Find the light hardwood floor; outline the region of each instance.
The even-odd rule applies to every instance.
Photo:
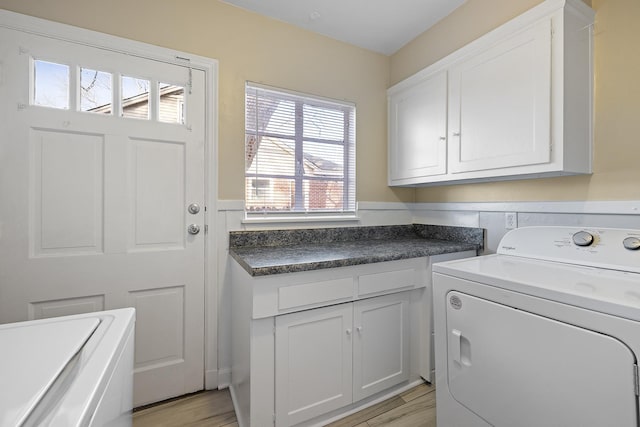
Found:
[[[133,417],[133,427],[172,427],[183,426],[216,427],[238,427],[228,389],[198,393],[152,406],[135,410]],[[426,384],[422,384],[403,393],[331,424],[330,427],[375,427],[380,426],[403,427],[436,427],[435,398],[435,387]]]

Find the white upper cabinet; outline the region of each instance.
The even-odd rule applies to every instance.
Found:
[[[592,133],[592,30],[594,12],[580,0],[548,0],[389,89],[389,185],[426,185],[553,176],[591,173]],[[435,143],[435,136],[441,137],[444,128],[446,138]]]
[[[550,159],[550,135],[551,35],[551,20],[545,20],[453,66],[450,71],[450,107],[449,112],[450,134],[450,171],[455,173],[548,163]]]
[[[447,147],[446,143],[447,123],[447,77],[446,72],[441,72],[427,78],[414,87],[397,93],[389,97],[388,107],[389,115],[389,138],[397,143],[389,144],[390,172],[390,184],[406,179],[444,174],[447,172]]]

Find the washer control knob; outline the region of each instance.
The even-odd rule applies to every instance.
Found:
[[[636,250],[640,249],[640,238],[636,237],[628,237],[623,240],[623,246],[627,249],[632,250]]]
[[[594,241],[594,237],[591,233],[584,231],[580,231],[573,234],[573,242],[578,246],[587,247],[585,246],[590,246]]]

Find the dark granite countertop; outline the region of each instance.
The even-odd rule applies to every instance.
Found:
[[[230,232],[230,254],[251,276],[258,276],[323,269],[437,255],[441,254],[481,249],[483,245],[483,230],[478,228],[435,226],[415,224],[402,226],[354,227],[300,230],[282,230]]]

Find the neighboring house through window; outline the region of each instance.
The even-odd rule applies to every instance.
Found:
[[[245,111],[246,128],[245,143],[245,207],[248,216],[276,214],[354,214],[356,209],[355,196],[355,108],[353,104],[289,92],[247,83]]]

